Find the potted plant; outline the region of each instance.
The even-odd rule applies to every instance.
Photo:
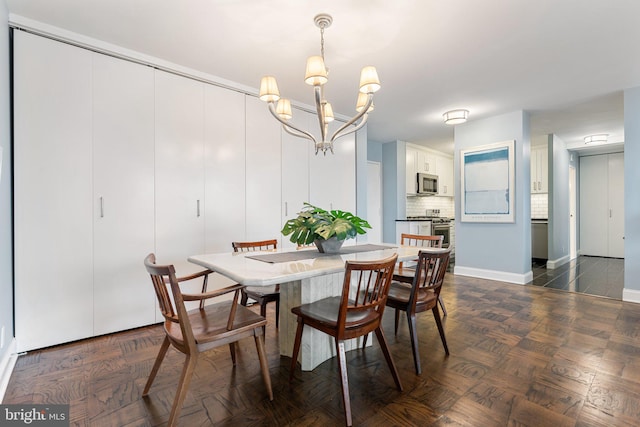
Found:
[[[366,234],[365,228],[371,228],[368,222],[348,212],[337,210],[328,211],[304,202],[304,207],[297,217],[287,221],[281,231],[284,236],[291,234],[290,241],[299,245],[308,245],[314,242],[321,253],[335,253],[339,251],[344,240],[354,238],[359,234]]]

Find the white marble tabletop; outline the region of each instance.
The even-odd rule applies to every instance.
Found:
[[[189,256],[188,261],[210,269],[239,283],[250,286],[264,286],[284,283],[343,271],[346,260],[364,261],[377,260],[389,257],[396,253],[398,254],[398,261],[404,261],[414,259],[420,250],[439,251],[439,249],[383,244],[379,246],[388,246],[388,249],[346,254],[339,254],[310,259],[278,263],[270,263],[246,257],[259,254],[259,252],[219,253]],[[316,249],[303,249],[311,251],[316,251]]]

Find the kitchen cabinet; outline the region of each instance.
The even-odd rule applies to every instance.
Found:
[[[454,171],[453,158],[446,156],[438,156],[436,159],[436,173],[438,177],[438,196],[454,197]]]
[[[396,243],[399,244],[401,243],[401,235],[403,234],[432,235],[432,222],[429,220],[423,220],[421,221],[396,221]]]
[[[580,157],[580,254],[586,255],[624,258],[624,153],[602,155],[586,156]]]
[[[438,176],[438,191],[437,196],[454,197],[454,174],[453,159],[449,156],[425,150],[406,144],[406,195],[416,195],[417,189],[417,173],[425,173]]]
[[[93,335],[99,335],[154,323],[157,303],[148,275],[141,266],[141,258],[154,250],[154,73],[153,69],[103,55],[93,54],[92,132],[93,144]]]
[[[16,30],[14,34],[14,182],[15,328],[18,352],[88,337],[93,334],[93,210],[91,122],[92,111],[91,52]]]
[[[546,146],[533,146],[531,149],[531,194],[537,194],[548,193],[548,150]]]

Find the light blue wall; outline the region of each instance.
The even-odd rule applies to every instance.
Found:
[[[395,243],[395,220],[406,216],[405,207],[405,203],[400,203],[406,196],[405,180],[404,180],[406,168],[406,143],[401,141],[384,143],[381,150],[382,154],[383,194],[383,242],[390,243]]]
[[[367,125],[356,133],[356,215],[362,218],[367,218],[367,188],[368,184],[367,159],[368,155],[367,130]]]
[[[5,338],[4,347],[0,349],[0,361],[6,356],[9,349],[8,344],[13,337],[13,272],[12,249],[12,222],[11,171],[10,112],[9,49],[8,12],[5,1],[1,0],[0,5],[0,20],[3,24],[4,30],[0,32],[0,146],[2,150],[2,160],[0,180],[0,321],[0,326],[5,328]]]
[[[382,148],[383,144],[373,142],[369,142],[367,146],[367,160],[377,162],[382,162]]]
[[[569,166],[570,162],[569,153],[567,149],[566,143],[555,135],[549,135],[548,148],[549,182],[548,207],[549,211],[549,235],[548,256],[550,261],[557,261],[569,255],[569,204],[570,200],[569,193]]]
[[[530,148],[529,115],[522,110],[482,120],[472,121],[456,126],[454,139],[455,155],[454,159],[456,194],[461,195],[455,199],[456,223],[456,271],[460,268],[468,270],[486,270],[511,276],[524,277],[531,274],[531,242],[530,219],[531,204],[530,189]],[[515,140],[515,223],[480,223],[460,222],[461,213],[460,199],[463,195],[460,179],[460,150],[508,140]]]
[[[640,160],[640,87],[624,90],[624,132],[625,136],[624,173],[625,234],[624,251],[625,255],[624,276],[625,290],[633,290],[633,301],[640,302],[640,263],[640,168],[638,164]]]

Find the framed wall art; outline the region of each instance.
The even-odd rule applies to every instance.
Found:
[[[514,140],[480,146],[460,151],[461,169],[461,222],[513,223],[515,219],[514,210],[515,201]]]

